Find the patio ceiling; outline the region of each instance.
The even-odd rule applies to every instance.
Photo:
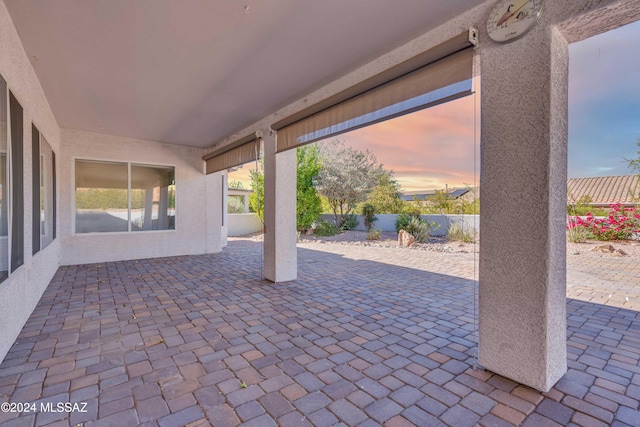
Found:
[[[111,0],[107,2],[76,0],[5,0],[28,55],[61,127],[198,147],[207,147],[342,75],[433,28],[482,1],[462,0],[454,2],[415,0],[392,1],[388,0],[245,0],[193,0],[187,3],[174,0]]]

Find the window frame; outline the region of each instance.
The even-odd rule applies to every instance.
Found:
[[[24,166],[25,158],[24,153],[25,137],[24,126],[25,120],[24,108],[17,96],[12,92],[7,81],[8,105],[8,123],[7,127],[9,139],[7,144],[9,177],[8,181],[9,195],[9,212],[8,219],[9,225],[8,238],[9,236],[8,244],[9,248],[8,253],[9,260],[8,269],[8,277],[25,264],[25,223],[24,219],[25,213],[25,170]],[[13,135],[14,131],[12,123],[12,98],[19,108],[21,129],[16,131],[22,139],[18,142],[14,141]],[[20,193],[19,201],[23,203],[16,203],[16,193]],[[14,253],[16,249],[22,252],[21,256]],[[19,148],[16,152],[14,154],[14,148]],[[19,236],[14,240],[14,234]],[[19,161],[14,161],[17,156]],[[19,173],[14,170],[15,169],[19,170]]]
[[[36,256],[37,253],[41,252],[53,243],[57,237],[56,231],[57,209],[56,190],[57,186],[56,167],[55,163],[56,159],[56,153],[46,137],[42,133],[36,121],[32,121],[32,178],[35,178],[36,165],[33,164],[35,158],[33,150],[35,142],[33,132],[38,131],[38,167],[40,182],[37,183],[37,199],[36,196],[36,183],[32,181],[32,234],[32,256]],[[44,210],[45,214],[44,228],[40,220],[38,239],[39,243],[38,250],[35,249],[35,223],[36,219],[41,220],[40,214]],[[51,157],[49,162],[44,161],[46,158],[42,151],[42,143],[46,143],[51,151]],[[50,211],[51,217],[51,228],[47,231],[47,212]],[[51,191],[51,208],[47,210],[48,191]],[[42,244],[46,235],[51,235],[51,241],[46,245]],[[52,181],[47,183],[46,176],[51,173]],[[44,197],[41,197],[42,188],[44,188]],[[36,213],[36,199],[39,209]],[[48,232],[43,235],[43,228]],[[44,202],[41,206],[40,201]]]
[[[6,236],[0,236],[0,240],[6,241],[6,272],[0,280],[0,289],[6,285],[13,274],[20,270],[27,262],[26,230],[28,226],[25,217],[29,207],[26,198],[28,166],[29,157],[25,155],[25,146],[30,143],[26,138],[28,134],[26,130],[27,116],[21,98],[13,91],[11,86],[0,72],[0,77],[4,83],[6,102],[6,151],[2,153],[5,157],[5,168],[6,188],[2,188],[5,197],[2,201],[6,208],[7,225]],[[21,125],[14,129],[12,121],[14,121],[12,104],[17,107],[15,120]],[[16,249],[22,252],[18,257]],[[13,137],[19,134],[19,140]]]
[[[42,248],[42,236],[41,221],[40,217],[42,208],[41,203],[41,185],[43,177],[43,164],[40,146],[40,141],[41,133],[32,121],[31,126],[31,143],[32,151],[31,155],[32,195],[32,204],[31,208],[32,214],[32,255],[36,255]]]
[[[6,236],[0,236],[0,240],[6,240],[6,252],[4,261],[6,265],[5,277],[0,277],[0,287],[6,284],[12,273],[11,263],[12,259],[12,227],[13,205],[12,192],[13,194],[12,163],[12,134],[10,100],[11,91],[9,85],[4,76],[0,76],[5,85],[4,89],[5,91],[6,126],[5,130],[6,134],[5,169],[4,169],[6,192],[3,188],[3,198],[2,202],[6,207],[5,211],[6,217]]]

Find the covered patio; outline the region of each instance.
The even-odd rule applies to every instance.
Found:
[[[637,423],[639,382],[636,289],[621,279],[611,294],[595,270],[566,278],[566,220],[568,69],[569,44],[640,19],[639,0],[607,0],[521,1],[517,16],[510,3],[488,0],[391,2],[387,0],[302,2],[297,0],[230,2],[226,0],[192,1],[188,7],[173,1],[3,0],[0,4],[0,393],[4,402],[86,402],[89,409],[65,419],[61,412],[1,413],[0,421],[10,424],[75,424],[94,420],[105,425],[147,423],[165,425],[248,423],[262,426],[271,421],[282,425],[444,423],[451,425],[516,423]],[[362,248],[352,254],[296,245],[296,150],[298,146],[466,96],[478,97],[482,210],[479,261],[441,258],[435,263]],[[264,157],[264,246],[234,242],[227,250],[227,170],[258,158],[261,146]],[[472,369],[477,356],[486,371]],[[496,38],[496,26],[511,42]]]
[[[546,394],[474,367],[476,350],[474,255],[310,243],[299,245],[299,277],[297,281],[278,285],[262,279],[259,243],[241,239],[232,242],[221,254],[114,262],[61,267],[0,367],[0,402],[87,402],[85,413],[0,413],[0,424],[7,426],[143,425],[288,426],[370,425],[491,426],[640,425],[640,387],[639,266],[629,258],[590,259],[569,256],[567,374]],[[610,268],[625,273],[613,278],[602,276]]]

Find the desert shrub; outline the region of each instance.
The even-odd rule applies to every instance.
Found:
[[[104,210],[113,209],[128,209],[128,194],[126,189],[113,189],[91,188],[76,190],[76,209]],[[142,191],[137,191],[132,193],[132,208],[137,209],[143,206],[144,195]]]
[[[396,232],[398,232],[403,229],[406,230],[412,218],[420,218],[419,213],[418,215],[414,214],[402,213],[397,216],[396,223]]]
[[[589,239],[593,238],[597,240],[606,241],[628,239],[640,233],[640,207],[635,207],[625,208],[618,204],[611,204],[609,214],[607,218],[597,218],[593,216],[591,212],[586,213],[586,219],[579,216],[569,217],[567,225],[567,238],[571,240]]]
[[[594,238],[593,233],[587,228],[582,226],[578,226],[570,223],[567,227],[566,236],[567,234],[567,240],[574,243],[583,243],[589,240]]]
[[[244,201],[242,196],[229,195],[227,199],[228,207],[228,214],[240,214],[244,213]]]
[[[408,224],[403,229],[409,233],[414,237],[416,242],[422,243],[427,242],[430,235],[433,230],[439,227],[435,222],[430,223],[421,219],[417,217],[411,217]]]
[[[344,219],[340,228],[343,230],[351,230],[357,227],[359,223],[358,224],[357,218],[355,214],[348,214]]]
[[[332,236],[338,234],[342,230],[333,223],[321,219],[318,220],[314,229],[314,234],[318,236]]]
[[[567,203],[567,214],[574,216],[584,216],[590,213],[593,216],[607,216],[609,212],[606,208],[596,208],[591,205],[592,201],[591,196],[585,195],[576,200],[572,203]],[[570,196],[572,198],[571,193]]]
[[[378,219],[375,215],[375,207],[371,204],[367,203],[362,206],[362,215],[363,213],[366,228],[370,231],[372,229],[374,222]]]
[[[382,230],[374,228],[370,228],[367,235],[367,240],[379,240],[381,236]]]
[[[447,234],[447,239],[450,241],[461,241],[467,243],[471,243],[475,242],[476,238],[476,233],[475,229],[468,230],[458,224],[453,223],[449,228]]]
[[[568,205],[567,210],[569,215],[578,216],[586,216],[589,212],[594,216],[607,216],[610,211],[604,208],[596,208],[592,206],[584,205]]]
[[[406,215],[419,217],[422,213],[421,209],[422,207],[421,203],[416,201],[408,202],[408,201],[404,203],[403,203],[402,207],[401,214],[406,214]]]

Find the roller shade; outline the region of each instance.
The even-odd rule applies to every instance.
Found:
[[[238,166],[244,164],[255,161],[259,158],[259,150],[257,146],[258,141],[255,135],[251,135],[241,139],[234,143],[219,150],[211,153],[203,157],[206,162],[206,174],[210,174]]]
[[[470,94],[473,65],[473,51],[468,32],[419,55],[392,68],[297,114],[274,124],[272,128],[278,131],[277,140],[277,151],[280,152],[346,132],[456,99]]]

